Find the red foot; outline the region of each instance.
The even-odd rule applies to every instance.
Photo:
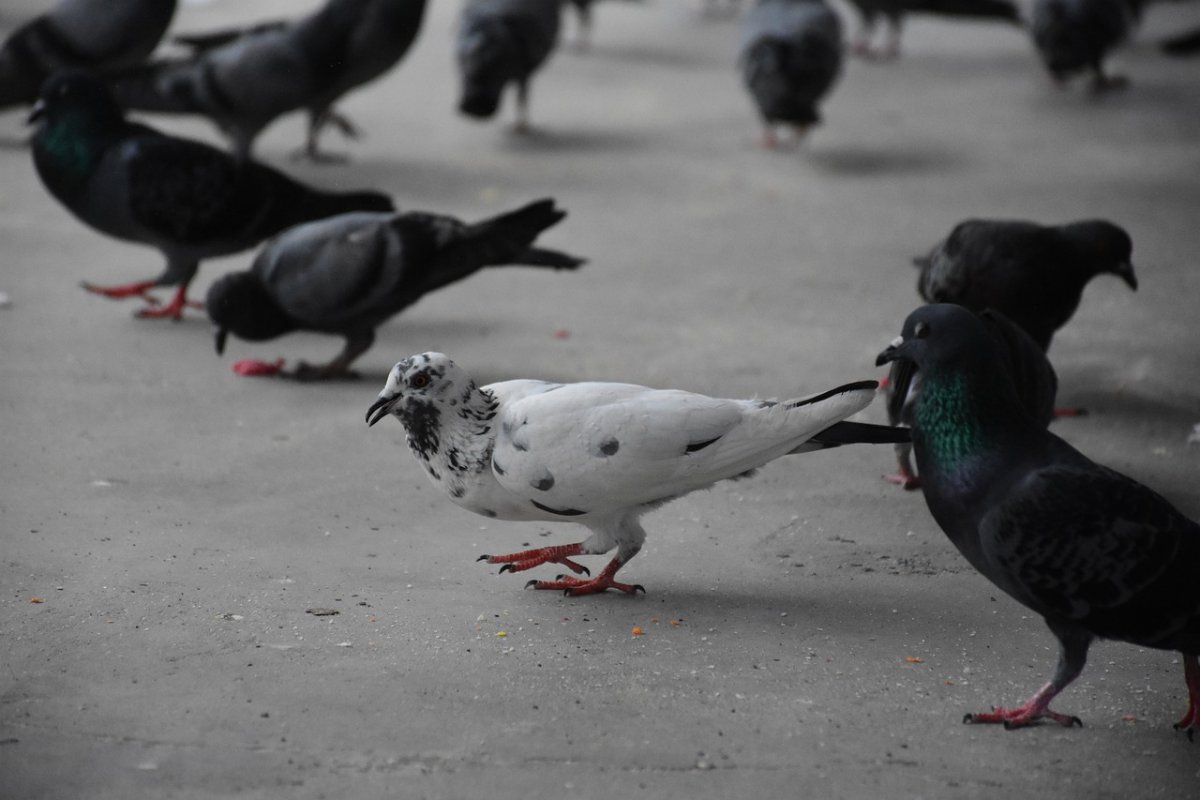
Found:
[[[900,486],[905,490],[912,491],[920,488],[920,483],[919,478],[915,475],[906,467],[900,466],[898,473],[885,475],[883,477],[885,481]]]
[[[1196,730],[1200,728],[1200,661],[1196,655],[1183,654],[1184,661],[1185,677],[1189,693],[1189,705],[1185,714],[1174,726],[1176,730],[1185,730],[1190,742],[1193,738]]]
[[[243,376],[274,376],[281,372],[285,362],[283,358],[279,358],[273,363],[252,359],[239,360],[232,365],[232,370],[237,374]]]
[[[553,581],[530,580],[525,588],[562,590],[566,595],[579,596],[602,592],[611,588],[630,594],[640,591],[644,594],[645,590],[643,586],[636,584],[628,584],[617,582],[613,579],[617,571],[623,566],[623,562],[614,558],[596,577],[586,580],[560,575]]]
[[[148,280],[113,286],[100,286],[83,281],[80,286],[90,293],[98,294],[113,299],[122,299],[130,297],[140,297],[151,305],[156,305],[160,302],[146,292],[158,285],[155,280]]]
[[[576,573],[590,575],[590,571],[582,565],[570,560],[569,556],[575,556],[584,554],[581,543],[576,544],[538,548],[505,555],[482,555],[476,560],[494,564],[503,564],[500,570],[501,573],[510,571],[515,572],[523,571],[547,562],[560,564],[567,567]]]
[[[1049,709],[1049,703],[1058,692],[1049,682],[1032,697],[1020,706],[1012,708],[995,707],[989,712],[973,714],[969,713],[964,716],[963,723],[1002,723],[1007,730],[1034,725],[1044,718],[1050,719],[1066,727],[1077,726],[1082,727],[1082,721],[1076,716],[1060,714]]]
[[[1088,415],[1087,409],[1079,407],[1056,407],[1053,412],[1054,418],[1073,417],[1079,417]]]
[[[179,285],[170,301],[165,305],[152,308],[143,308],[134,314],[139,318],[169,318],[179,321],[182,317],[183,309],[188,306],[203,308],[203,305],[188,301],[186,297],[187,283]]]

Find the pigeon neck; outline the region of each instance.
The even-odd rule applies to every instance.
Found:
[[[463,497],[471,481],[480,473],[489,469],[493,445],[492,422],[496,414],[497,402],[489,391],[480,388],[471,380],[464,390],[452,398],[411,404],[401,414],[408,436],[408,442],[415,455],[424,462],[431,478],[437,483],[443,483],[452,497],[457,500]]]
[[[914,436],[920,439],[925,460],[929,466],[920,468],[954,474],[984,456],[1009,434],[1002,408],[1009,393],[1004,386],[988,387],[962,370],[932,372],[923,378],[920,397],[914,410]]]
[[[64,188],[82,185],[87,181],[109,143],[107,136],[98,135],[97,127],[89,114],[75,112],[65,114],[59,119],[45,127],[36,138],[34,153],[39,170],[50,188]]]

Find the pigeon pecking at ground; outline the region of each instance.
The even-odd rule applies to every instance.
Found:
[[[920,271],[917,287],[921,297],[930,303],[955,303],[979,312],[989,307],[1000,311],[1027,331],[1044,351],[1048,349],[1055,331],[1069,320],[1077,308],[1086,284],[1099,274],[1114,274],[1136,291],[1138,284],[1131,261],[1132,241],[1124,229],[1104,220],[1089,220],[1051,227],[1022,221],[970,219],[959,224],[925,257],[913,260]]]
[[[314,366],[302,362],[286,376],[302,380],[316,380],[352,376],[348,366],[373,344],[375,327],[428,293],[464,278],[487,266],[512,264],[574,270],[585,261],[560,252],[531,246],[540,233],[567,216],[548,198],[507,213],[470,225],[448,216],[418,212],[396,214],[359,212],[332,217],[291,228],[267,243],[250,270],[227,274],[212,285],[205,300],[208,314],[218,327],[216,346],[221,354],[228,332],[251,341],[267,340],[293,331],[306,330],[343,335],[346,341],[343,351],[327,364]],[[240,362],[234,367],[244,374],[269,374],[278,371],[260,362]]]
[[[872,402],[876,381],[851,383],[808,398],[784,401],[718,399],[682,391],[653,389],[629,384],[594,382],[564,384],[533,380],[513,380],[478,387],[467,372],[441,353],[423,353],[398,362],[365,417],[369,426],[392,414],[404,425],[410,447],[432,480],[457,504],[480,515],[510,520],[571,521],[586,526],[592,535],[581,543],[480,557],[506,571],[523,571],[550,561],[580,575],[588,571],[572,557],[616,551],[615,556],[595,578],[561,576],[551,581],[530,581],[527,586],[584,595],[612,588],[632,594],[642,587],[614,581],[615,575],[639,551],[646,536],[638,517],[669,501],[725,479],[745,477],[777,457],[853,443],[894,443],[907,437],[907,430],[842,421]]]
[[[1098,93],[1127,86],[1126,78],[1107,74],[1103,63],[1109,52],[1128,39],[1140,16],[1141,3],[1133,0],[1034,0],[1031,17],[1031,31],[1034,43],[1042,61],[1055,80],[1061,84],[1079,72],[1092,72],[1092,90]]]
[[[764,120],[763,146],[773,148],[779,144],[774,130],[777,124],[787,124],[795,129],[797,136],[803,136],[811,126],[821,121],[816,105],[829,91],[841,71],[843,50],[841,24],[838,15],[821,0],[761,0],[743,17],[741,50],[739,60],[743,81]]]
[[[461,92],[459,110],[470,117],[488,119],[495,115],[506,87],[511,83],[516,87],[516,131],[528,131],[529,82],[554,49],[558,38],[562,0],[467,0],[462,9],[456,41],[456,53],[461,76]]]
[[[1047,718],[1064,725],[1081,724],[1078,718],[1049,710],[1050,702],[1083,671],[1090,643],[1096,638],[1115,639],[1146,647],[1181,651],[1190,701],[1187,712],[1177,725],[1191,736],[1200,725],[1200,600],[1194,577],[1200,562],[1200,527],[1148,488],[1087,458],[1029,415],[1014,392],[1012,379],[993,364],[1004,357],[996,340],[979,318],[957,305],[941,304],[919,307],[905,321],[901,338],[879,354],[879,365],[901,359],[913,361],[923,379],[911,414],[912,440],[925,498],[933,517],[966,559],[992,583],[1043,617],[1061,646],[1053,678],[1022,705],[966,715],[965,721],[1019,727]]]
[[[1054,404],[1057,391],[1057,377],[1044,352],[1022,328],[993,308],[977,313],[995,343],[1000,359],[995,368],[1006,372],[1022,408],[1032,420],[1044,427],[1049,425],[1055,414]],[[892,360],[885,391],[889,424],[911,426],[913,411],[921,390],[921,376],[913,361],[906,359]],[[886,480],[909,490],[919,488],[920,482],[911,462],[912,442],[903,442],[895,445],[898,467],[897,474],[885,476]]]
[[[851,45],[851,53],[868,58],[892,59],[899,56],[901,33],[905,16],[909,13],[927,13],[952,17],[997,20],[1021,25],[1019,9],[1016,4],[1007,0],[850,0],[860,15],[860,26]],[[887,37],[881,50],[872,49],[872,41],[879,16],[885,17],[888,23]]]
[[[358,136],[357,129],[333,107],[345,94],[383,75],[401,60],[415,40],[421,25],[427,0],[329,0],[312,14],[290,23],[262,24],[243,31],[227,31],[179,40],[194,49],[192,56],[152,62],[125,74],[113,82],[114,93],[125,108],[156,112],[196,114],[210,118],[229,139],[238,155],[248,157],[259,134],[278,117],[296,110],[308,110],[309,122],[305,147],[298,153],[314,160],[333,160],[318,148],[319,135],[325,126],[332,123],[350,137]]]
[[[38,175],[51,194],[84,223],[108,235],[157,247],[167,258],[166,270],[157,278],[113,287],[83,286],[90,291],[114,298],[138,296],[156,305],[148,290],[161,286],[178,286],[172,300],[164,306],[143,309],[138,316],[180,318],[186,302],[186,292],[201,259],[240,252],[295,224],[353,210],[391,210],[392,203],[385,195],[376,192],[326,193],[305,186],[272,169],[248,160],[241,160],[208,145],[171,136],[126,120],[104,84],[85,73],[66,72],[49,79],[29,119],[38,125],[31,148]]]
[[[0,108],[34,103],[45,80],[56,71],[67,69],[85,69],[96,72],[107,72],[131,67],[141,62],[151,54],[168,28],[176,8],[176,0],[62,0],[49,10],[17,29],[0,46]]]

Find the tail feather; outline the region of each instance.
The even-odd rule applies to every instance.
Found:
[[[825,448],[835,447],[847,444],[900,444],[910,442],[911,437],[909,428],[845,421],[841,421],[812,436],[808,442],[814,442]]]
[[[516,265],[527,266],[547,267],[555,269],[575,269],[586,263],[586,259],[581,258],[559,251],[541,248],[530,247],[513,259],[512,263]]]

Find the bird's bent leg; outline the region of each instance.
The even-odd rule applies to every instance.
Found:
[[[302,361],[290,372],[283,373],[285,377],[304,382],[338,379],[357,380],[360,376],[349,369],[350,364],[370,348],[374,341],[374,331],[366,331],[347,336],[343,350],[331,361],[323,365],[311,365]]]
[[[566,595],[579,596],[602,592],[610,588],[629,594],[634,594],[639,591],[645,593],[644,587],[639,584],[628,584],[614,581],[615,574],[627,562],[619,556],[610,561],[597,576],[586,580],[560,574],[554,581],[533,580],[527,583],[526,588],[562,590]]]
[[[890,60],[898,58],[900,54],[900,45],[902,30],[902,20],[898,17],[891,17],[888,21],[889,23],[884,45],[880,55],[882,58]]]
[[[572,561],[569,557],[588,554],[592,551],[584,549],[584,542],[573,544],[538,548],[501,555],[482,555],[476,560],[494,564],[502,564],[500,572],[517,572],[526,570],[548,562],[560,564],[579,574],[590,575],[590,571],[582,565]]]
[[[1062,714],[1049,709],[1049,702],[1081,673],[1086,662],[1087,652],[1092,638],[1090,634],[1079,629],[1056,625],[1048,622],[1060,641],[1060,655],[1053,678],[1022,705],[1011,708],[995,707],[989,712],[966,714],[963,719],[964,723],[1002,723],[1008,730],[1033,725],[1045,717],[1067,727],[1077,725],[1082,727],[1082,721],[1076,716]]]
[[[530,127],[528,119],[528,103],[529,95],[528,82],[525,78],[517,82],[516,91],[516,118],[513,131],[523,134],[530,132]]]
[[[294,161],[307,160],[317,164],[345,163],[348,159],[346,155],[324,152],[319,147],[320,132],[329,124],[333,124],[348,138],[357,139],[360,135],[358,129],[345,117],[330,108],[320,110],[310,110],[306,137],[304,146],[292,152],[289,157]]]
[[[184,307],[189,306],[203,308],[203,304],[187,301],[186,294],[188,283],[184,282],[180,284],[169,302],[165,305],[141,309],[134,315],[140,318],[171,318],[177,321],[181,319]]]
[[[1193,739],[1195,731],[1200,727],[1200,660],[1196,654],[1183,654],[1185,678],[1189,696],[1189,705],[1186,713],[1174,726],[1176,730],[1185,730],[1190,741]]]
[[[87,282],[81,282],[80,286],[90,293],[97,294],[113,299],[121,299],[138,296],[151,305],[157,305],[159,302],[157,298],[147,294],[149,290],[159,285],[157,280],[146,280],[111,286],[101,286]]]
[[[895,449],[898,465],[898,470],[896,474],[885,475],[884,480],[910,491],[920,488],[920,482],[911,464],[911,444],[896,444]]]

